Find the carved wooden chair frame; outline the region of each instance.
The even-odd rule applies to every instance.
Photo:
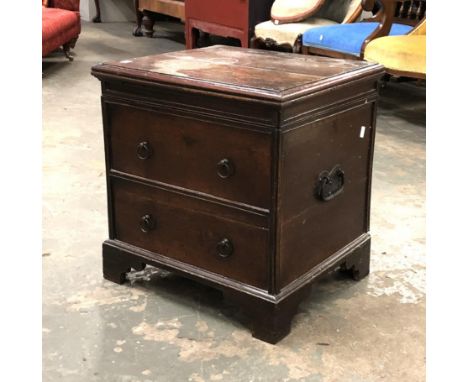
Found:
[[[293,45],[287,43],[279,44],[276,40],[269,38],[263,39],[265,38],[253,36],[251,39],[250,44],[251,48],[257,49],[272,50],[283,52],[294,53],[301,53],[302,45],[302,35],[299,35],[296,39]]]
[[[253,36],[251,39],[250,44],[251,48],[258,49],[263,49],[287,52],[297,53],[301,53],[302,49],[302,33],[296,39],[293,45],[286,43],[280,44],[273,39],[269,38],[263,39],[265,38]],[[361,14],[363,10],[362,6],[357,8],[354,12],[342,21],[342,23],[353,23],[358,19]],[[312,17],[312,15],[308,17]]]
[[[366,46],[374,39],[388,35],[392,26],[393,22],[414,26],[415,28],[421,24],[425,19],[426,4],[426,0],[408,0],[404,1],[398,0],[362,0],[361,5],[365,11],[372,11],[377,3],[381,6],[379,10],[373,17],[362,21],[365,22],[377,22],[379,23],[375,30],[367,37],[361,47],[360,56],[314,47],[302,46],[301,50],[303,54],[307,54],[318,55],[336,58],[342,58],[363,60]]]

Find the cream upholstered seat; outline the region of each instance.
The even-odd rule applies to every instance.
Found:
[[[284,45],[289,46],[294,52],[301,47],[294,48],[297,40],[300,35],[310,28],[328,25],[334,25],[340,23],[348,23],[356,21],[361,15],[362,11],[361,4],[361,0],[325,0],[319,9],[311,16],[302,21],[289,23],[276,23],[270,20],[256,25],[255,30],[255,36],[254,41],[268,41],[274,45]]]
[[[323,4],[325,0],[275,0],[272,5],[271,10],[271,18],[276,24],[283,23],[296,22],[304,20],[318,11]]]

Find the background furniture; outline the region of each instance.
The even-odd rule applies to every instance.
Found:
[[[225,297],[239,304],[250,318],[254,337],[273,343],[279,341],[290,331],[292,319],[310,284],[338,267],[358,281],[369,274],[370,247],[369,222],[373,147],[376,127],[377,82],[385,72],[381,65],[354,60],[340,61],[323,58],[222,46],[174,52],[100,64],[92,67],[92,74],[101,80],[109,212],[109,239],[103,243],[103,274],[107,280],[123,284],[129,268],[140,269],[149,264],[168,269],[222,290]]]
[[[142,36],[143,34],[147,37],[153,37],[154,33],[155,15],[157,13],[166,15],[184,20],[185,16],[185,4],[184,0],[135,0],[135,8],[137,24],[133,32],[133,36]],[[142,23],[144,27],[144,31],[141,30]]]
[[[288,23],[276,24],[271,20],[265,21],[255,26],[255,34],[251,45],[253,48],[277,50],[298,53],[301,51],[301,36],[308,29],[325,25],[333,25],[339,23],[345,24],[354,22],[360,18],[362,13],[361,0],[338,1],[334,0],[326,0],[316,13],[302,21]]]
[[[96,9],[96,16],[91,20],[96,23],[100,23],[101,21],[100,1],[101,0],[94,0]],[[139,0],[135,0],[137,1]]]
[[[270,15],[270,11],[273,0],[224,0],[221,2],[218,0],[186,0],[185,13],[185,28],[186,48],[191,49],[196,47],[200,31],[225,37],[230,37],[239,39],[242,47],[248,47],[250,39],[253,35],[255,25],[262,21],[269,19]]]
[[[308,54],[314,54],[342,58],[363,59],[366,46],[369,42],[379,37],[390,35],[403,35],[409,33],[425,16],[426,4],[425,0],[398,1],[394,0],[363,0],[362,5],[365,10],[371,11],[375,7],[376,2],[381,5],[377,13],[373,18],[352,24],[320,27],[307,30],[302,37],[303,53]]]
[[[325,0],[275,0],[272,5],[271,10],[271,18],[275,24],[284,23],[298,22],[303,20],[307,18],[318,11],[318,10],[323,4]]]
[[[387,73],[391,75],[419,79],[426,79],[426,19],[421,24],[407,35],[401,36],[389,36],[378,38],[370,42],[366,47],[364,55],[365,59],[372,62],[377,62],[385,66]]]
[[[79,0],[50,0],[46,1],[42,1],[42,58],[58,48],[62,47],[66,57],[72,62],[73,59],[69,52],[75,45],[81,30],[81,26],[79,10]]]

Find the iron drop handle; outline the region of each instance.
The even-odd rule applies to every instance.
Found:
[[[316,195],[319,200],[325,201],[329,201],[331,200],[343,192],[344,188],[345,179],[344,175],[344,171],[341,169],[340,165],[336,165],[332,170],[328,171],[322,171],[319,176],[316,186]]]
[[[219,256],[223,258],[226,258],[232,255],[234,251],[234,247],[232,242],[228,238],[224,238],[217,244],[216,248]]]
[[[145,233],[147,233],[152,230],[156,227],[156,222],[152,215],[148,214],[144,215],[143,215],[140,220],[140,230]]]
[[[149,159],[152,155],[153,154],[153,150],[149,143],[150,142],[144,141],[142,142],[140,142],[137,146],[136,153],[137,151],[137,157],[142,160],[144,160]]]
[[[230,159],[226,158],[220,160],[217,165],[217,172],[218,176],[224,179],[231,177],[235,172],[235,167],[233,163]]]

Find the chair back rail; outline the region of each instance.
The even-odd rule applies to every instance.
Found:
[[[426,0],[411,0],[409,1],[397,1],[395,9],[395,13],[393,17],[393,22],[409,25],[415,26],[425,17],[426,11]]]

